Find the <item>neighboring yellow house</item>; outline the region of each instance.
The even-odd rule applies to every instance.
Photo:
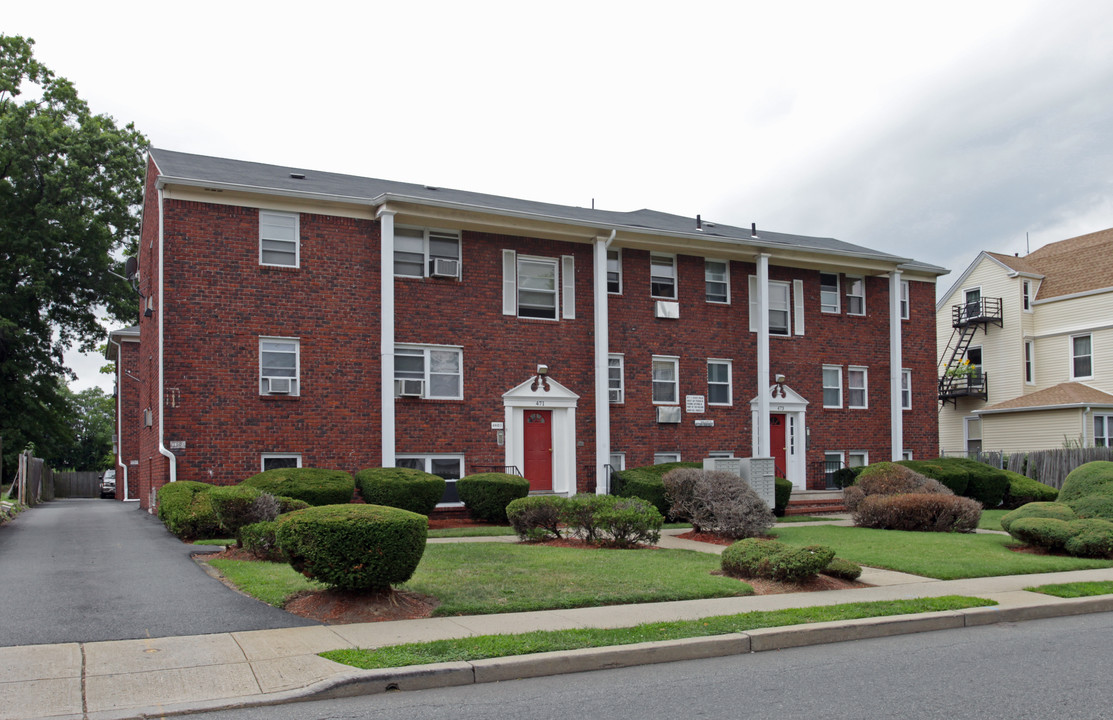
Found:
[[[937,345],[940,357],[940,450],[947,455],[984,450],[1010,452],[1053,449],[1068,446],[1113,446],[1113,228],[1043,246],[1023,258],[982,251],[937,304]]]

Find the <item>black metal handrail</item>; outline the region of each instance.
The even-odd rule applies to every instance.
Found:
[[[968,396],[988,399],[988,374],[976,368],[973,372],[966,374],[944,374],[939,381],[939,399],[944,400]]]
[[[503,466],[495,465],[473,465],[469,466],[473,473],[488,472],[494,472],[508,474],[523,477],[522,473],[518,467],[514,465],[507,465]]]
[[[952,327],[963,327],[972,323],[991,323],[1002,325],[1003,321],[1002,298],[981,298],[981,299],[952,306]]]

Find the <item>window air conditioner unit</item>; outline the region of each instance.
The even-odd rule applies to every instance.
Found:
[[[622,391],[618,389],[609,389],[609,402],[614,403],[622,403]]]
[[[656,301],[655,306],[655,317],[661,319],[679,319],[679,303],[674,301]]]
[[[656,408],[657,414],[657,422],[661,424],[679,424],[681,421],[681,408],[678,406],[660,406]]]
[[[420,379],[399,379],[395,381],[396,389],[396,396],[401,397],[423,397],[424,393],[424,380]]]
[[[436,277],[459,278],[460,274],[460,261],[456,259],[444,258],[434,258],[431,276]]]
[[[278,378],[272,377],[266,379],[269,394],[289,394],[291,391],[291,378]]]

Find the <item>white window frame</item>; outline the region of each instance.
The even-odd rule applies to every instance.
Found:
[[[1113,414],[1099,413],[1094,413],[1093,440],[1094,447],[1113,447]],[[1100,419],[1102,426],[1102,435],[1098,435],[1097,426]],[[1099,438],[1101,442],[1099,445]]]
[[[619,471],[626,469],[626,455],[625,451],[611,451],[609,458],[609,463],[614,470]]]
[[[775,281],[769,280],[769,288],[770,336],[788,337],[792,335],[792,316],[791,283],[784,281]],[[773,326],[772,313],[781,311],[785,312],[785,323],[783,332],[778,331],[780,326]],[[784,290],[784,303],[783,307],[778,306],[779,299],[774,297],[774,288]]]
[[[980,416],[968,416],[963,418],[964,446],[964,452],[970,455],[970,444],[971,440],[976,440],[981,448],[983,435],[982,434],[983,429]],[[976,438],[972,438],[970,432],[970,427],[972,423],[976,423],[979,432]]]
[[[613,353],[608,355],[608,398],[610,404],[625,404],[624,374],[624,355]],[[617,368],[617,378],[612,375],[611,370]],[[617,387],[613,382],[617,379]]]
[[[909,369],[901,369],[901,400],[902,410],[912,410],[912,371]]]
[[[868,368],[861,366],[848,366],[847,371],[847,407],[850,409],[868,409]],[[851,385],[855,373],[860,373],[862,382],[861,387]],[[852,392],[860,391],[862,395],[862,400],[861,404],[854,404]]]
[[[965,359],[969,361],[970,365],[976,368],[978,376],[984,374],[983,371],[984,355],[982,346],[978,345],[971,345],[966,352]],[[976,353],[978,358],[978,362],[974,362],[971,358],[971,353]]]
[[[260,471],[264,472],[268,470],[267,465],[267,460],[287,460],[292,459],[296,460],[296,468],[302,468],[302,455],[299,453],[262,453],[260,456]]]
[[[900,284],[900,290],[901,294],[900,303],[900,315],[902,320],[910,320],[910,290],[909,281],[902,280]]]
[[[519,318],[556,321],[560,319],[561,310],[560,299],[561,284],[560,279],[560,258],[517,255],[516,265],[516,283],[517,287],[516,296],[517,313]],[[540,317],[536,315],[522,315],[522,294],[523,290],[522,277],[522,271],[523,263],[527,264],[551,266],[553,274],[553,286],[551,290],[546,289],[528,288],[524,291],[552,295],[552,317]]]
[[[675,254],[651,252],[650,255],[650,283],[651,297],[654,298],[670,300],[678,300],[677,258]],[[654,279],[659,278],[666,280],[671,280],[672,292],[668,295],[658,295],[653,293]],[[654,272],[655,268],[661,268],[665,267],[665,261],[668,261],[670,275],[662,275]]]
[[[848,451],[846,465],[848,468],[865,467],[869,465],[869,451],[861,450],[859,451]],[[857,465],[853,464],[857,459],[861,463]]]
[[[1023,280],[1021,284],[1021,289],[1022,311],[1030,313],[1033,311],[1031,301],[1031,280]]]
[[[607,249],[607,282],[608,294],[621,295],[623,290],[622,263],[622,255],[620,247],[613,249]],[[612,272],[615,276],[617,289],[611,289],[611,276]]]
[[[716,304],[729,305],[731,301],[730,276],[730,261],[711,258],[705,258],[705,299],[707,303]],[[710,288],[712,285],[717,286],[722,286],[722,293],[723,299],[711,299]],[[722,266],[721,279],[717,279],[714,277],[716,273],[709,267],[713,264]]]
[[[913,451],[909,449],[902,449],[902,460],[910,461],[914,459],[913,455]]]
[[[397,453],[395,460],[395,467],[402,467],[399,462],[405,460],[416,460],[422,463],[422,471],[432,474],[437,474],[432,471],[432,464],[434,460],[459,460],[459,477],[464,477],[466,472],[465,454],[461,453]],[[463,502],[443,503],[438,499],[438,505],[447,506],[462,506]],[[455,483],[459,478],[451,479],[445,477],[446,485]]]
[[[823,401],[823,407],[831,409],[841,409],[843,405],[842,366],[832,365],[823,365],[821,372],[821,382]],[[827,404],[827,390],[836,390],[838,393],[838,404]],[[834,371],[838,381],[838,385],[828,385],[827,382],[828,371]]]
[[[1024,342],[1024,363],[1025,385],[1035,385],[1035,358],[1034,341],[1028,340]]]
[[[794,334],[793,315],[793,302],[792,295],[794,287],[797,294],[796,300],[797,322],[795,332],[798,336],[803,334],[802,312],[803,308],[802,297],[802,281],[783,281],[769,280],[769,305],[768,309],[769,315],[770,337],[790,337]],[[749,291],[749,326],[750,332],[758,332],[758,285],[756,276],[750,275],[748,279]],[[785,324],[782,333],[779,326],[773,322],[773,312],[785,312]],[[784,290],[783,307],[776,295],[782,287]]]
[[[397,361],[395,365],[395,380],[414,379],[421,379],[423,383],[422,399],[455,400],[463,400],[464,379],[463,354],[461,346],[423,344],[397,344],[395,348],[395,356],[422,357],[422,378],[414,378],[407,375],[399,376],[399,372],[407,373],[411,371],[399,371]],[[434,373],[432,367],[432,355],[436,352],[456,355],[459,373]],[[433,385],[432,381],[433,375],[458,377],[458,395],[436,395],[432,394]]]
[[[651,362],[651,389],[652,401],[654,405],[679,405],[679,357],[675,356],[661,356],[653,355]],[[656,385],[668,383],[672,388],[673,400],[657,400]],[[657,380],[656,373],[658,363],[665,365],[670,365],[672,369],[672,380]]]
[[[454,230],[400,225],[395,227],[395,244],[393,261],[395,264],[393,270],[395,277],[430,277],[434,259],[439,258],[457,260],[462,273],[462,233],[458,230]],[[397,267],[398,241],[403,234],[399,231],[417,232],[421,233],[422,274],[418,275],[398,272]],[[455,240],[456,246],[456,256],[452,257],[442,254],[433,254],[431,250],[431,243],[432,239],[443,240]]]
[[[841,314],[841,279],[839,273],[832,273],[820,272],[820,294],[821,312],[829,314]],[[825,294],[829,300],[831,292],[823,289],[832,286],[822,284],[824,276],[833,277],[835,281],[834,288],[834,304],[824,302]]]
[[[259,336],[259,392],[261,396],[283,395],[294,396],[299,396],[301,388],[300,375],[300,338],[287,337]],[[294,373],[292,377],[285,375],[264,374],[264,352],[273,353],[292,353],[294,357]],[[290,381],[289,393],[277,393],[270,390],[271,378],[278,379],[286,379]],[[264,349],[264,343],[285,344],[292,346],[292,351],[275,348]]]
[[[1092,333],[1083,333],[1076,335],[1071,335],[1069,342],[1071,380],[1093,379],[1094,357],[1094,346]],[[1089,342],[1089,353],[1086,355],[1076,354],[1075,341],[1083,338],[1087,338]],[[1084,375],[1076,373],[1076,360],[1087,357],[1089,365],[1089,373]]]
[[[708,389],[707,399],[710,406],[717,406],[728,407],[733,405],[733,400],[732,383],[733,379],[732,370],[732,360],[728,359],[709,358],[707,362],[708,379],[707,377]],[[726,382],[715,381],[713,382],[710,376],[711,365],[718,365],[726,367]],[[712,395],[711,390],[713,386],[726,386],[727,402],[711,402]]]
[[[259,265],[273,267],[300,267],[300,214],[292,213],[259,210]],[[276,243],[289,244],[293,246],[293,263],[264,261],[264,243]],[[267,231],[267,227],[292,229],[292,238],[278,236]],[[285,254],[289,254],[290,250],[277,250]],[[276,250],[275,248],[266,248],[266,250]],[[288,227],[292,222],[292,228]]]
[[[681,452],[654,452],[653,457],[653,464],[656,465],[674,462],[681,462]]]
[[[866,305],[865,278],[861,276],[846,275],[846,283],[847,315],[858,316],[862,316],[866,315]],[[860,312],[854,312],[854,299],[860,300]],[[860,289],[860,293],[855,293],[854,290],[857,284]]]

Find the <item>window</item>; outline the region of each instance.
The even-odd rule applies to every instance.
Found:
[[[1092,377],[1092,339],[1090,335],[1071,336],[1071,357],[1072,379],[1083,379]]]
[[[527,258],[519,257],[517,262],[518,288],[518,317],[557,319],[558,282],[557,260],[547,258]]]
[[[850,451],[848,454],[847,467],[853,468],[860,467],[864,467],[868,465],[868,451]]]
[[[1094,447],[1113,447],[1113,415],[1100,415],[1094,414]]]
[[[266,211],[259,211],[260,250],[260,264],[265,265],[299,267],[299,215],[290,213],[282,213]]]
[[[1034,341],[1025,341],[1024,348],[1024,362],[1025,384],[1034,384]]]
[[[654,404],[678,404],[679,400],[678,383],[678,359],[654,356],[652,360],[652,398]]]
[[[1031,282],[1026,280],[1022,282],[1022,309],[1027,312],[1031,311]]]
[[[432,399],[463,399],[462,390],[462,352],[460,348],[440,346],[398,346],[395,353],[395,366],[396,396],[411,396]]]
[[[847,309],[848,315],[865,315],[865,302],[864,279],[865,278],[846,276],[847,285],[846,289]]]
[[[913,451],[905,449],[906,450],[902,450],[902,459],[908,461],[913,460]]]
[[[867,398],[867,369],[862,367],[849,367],[847,375],[847,403],[849,408],[864,409],[868,407]]]
[[[622,277],[621,252],[618,248],[613,250],[607,250],[607,289],[609,294],[622,294]]]
[[[707,302],[725,304],[730,302],[729,281],[729,261],[706,259],[705,264],[705,297]]]
[[[980,287],[968,289],[963,291],[965,306],[963,315],[964,319],[972,319],[982,317],[981,296],[981,292]]]
[[[266,453],[261,455],[261,470],[264,471],[277,469],[296,468],[300,468],[302,459],[300,454]]]
[[[650,272],[651,296],[666,299],[677,299],[677,290],[676,259],[675,255],[651,253],[650,260]]]
[[[966,445],[968,456],[975,457],[981,450],[981,418],[973,417],[964,418]]]
[[[298,339],[280,338],[260,338],[259,344],[260,360],[260,395],[299,395],[299,351],[300,343]]]
[[[824,470],[827,489],[833,489],[837,487],[834,481],[834,477],[837,472],[843,468],[843,454],[840,452],[824,452]]]
[[[708,403],[712,405],[723,405],[728,406],[732,404],[732,392],[731,388],[732,362],[728,360],[707,360]]]
[[[841,366],[823,366],[822,372],[823,388],[823,406],[826,408],[842,408],[842,403]]]
[[[976,387],[982,385],[982,348],[979,346],[969,347],[966,353],[966,359],[973,368],[973,374],[969,376],[967,382],[972,387]]]
[[[459,277],[461,252],[460,245],[460,235],[459,231],[437,230],[425,228],[395,227],[394,238],[394,272],[395,276],[418,277],[436,276],[449,277]]]
[[[769,298],[770,334],[786,336],[790,335],[789,325],[790,319],[789,299],[790,294],[788,282],[769,281]]]
[[[734,458],[734,451],[708,451],[708,458]]]
[[[395,466],[401,468],[407,468],[419,470],[438,476],[446,480],[446,489],[439,503],[456,503],[460,502],[455,482],[462,476],[464,465],[464,455],[413,455],[407,454],[396,456]]]
[[[901,374],[901,403],[902,409],[907,410],[911,409],[912,404],[911,377],[911,370],[907,369],[902,369]]]
[[[821,293],[820,291],[821,312],[828,313],[840,313],[840,304],[839,275],[836,273],[820,273]]]
[[[900,292],[901,290],[900,307],[900,315],[902,320],[908,320],[910,317],[909,292],[909,285],[908,281],[901,281]]]
[[[653,460],[654,465],[659,464],[675,462],[681,462],[681,456],[679,452],[657,452],[659,453],[654,453]]]
[[[620,404],[624,403],[624,359],[623,355],[613,354],[608,356],[608,386],[609,402],[613,404]]]
[[[616,471],[620,471],[625,469],[625,452],[611,452],[609,458],[612,469]]]

